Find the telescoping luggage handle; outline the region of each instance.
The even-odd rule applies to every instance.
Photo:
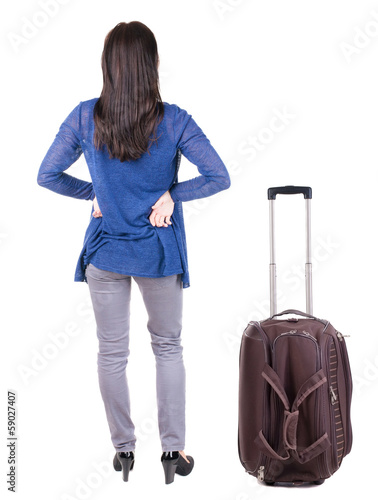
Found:
[[[305,201],[305,214],[306,236],[306,252],[305,275],[306,297],[306,313],[312,316],[313,312],[312,279],[311,239],[311,207],[312,191],[311,187],[301,186],[283,186],[281,187],[272,187],[268,189],[270,232],[270,310],[271,316],[275,316],[277,312],[276,270],[275,245],[275,227],[274,202],[277,194],[303,194]]]

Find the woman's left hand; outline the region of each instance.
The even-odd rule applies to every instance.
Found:
[[[170,191],[166,191],[157,201],[151,208],[153,209],[149,217],[150,222],[153,226],[162,227],[167,227],[172,224],[170,218],[173,212],[174,208],[174,203],[169,192]]]

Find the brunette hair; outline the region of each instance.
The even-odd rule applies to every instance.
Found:
[[[110,158],[118,158],[121,162],[138,159],[144,153],[149,150],[152,143],[157,140],[156,133],[157,126],[164,117],[164,107],[160,94],[158,69],[159,59],[156,40],[154,35],[150,29],[142,23],[134,21],[128,23],[122,22],[116,25],[107,35],[105,39],[101,62],[103,74],[103,88],[100,96],[94,107],[93,115],[95,124],[94,143],[96,149],[100,149],[103,145],[107,146]]]

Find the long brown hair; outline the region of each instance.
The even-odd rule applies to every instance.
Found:
[[[100,149],[103,145],[107,146],[110,158],[118,158],[121,162],[136,159],[148,150],[152,143],[157,140],[156,135],[157,126],[164,116],[164,107],[160,94],[158,68],[159,60],[156,40],[154,35],[150,29],[142,23],[134,21],[128,23],[122,22],[116,25],[107,35],[105,39],[101,62],[103,74],[103,88],[100,96],[94,107],[94,120],[95,124],[94,143],[96,149]]]

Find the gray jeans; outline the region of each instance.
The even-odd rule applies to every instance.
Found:
[[[134,451],[136,440],[134,432],[135,428],[130,416],[130,402],[126,371],[129,352],[129,340],[131,276],[99,269],[90,263],[86,268],[85,273],[89,287],[97,328],[99,347],[97,362],[100,391],[104,404],[112,442],[117,451]],[[185,450],[185,370],[183,362],[181,339],[183,295],[181,276],[177,274],[160,278],[132,277],[139,287],[148,315],[147,328],[151,336],[151,343],[156,361],[156,386],[159,432],[163,451]]]

